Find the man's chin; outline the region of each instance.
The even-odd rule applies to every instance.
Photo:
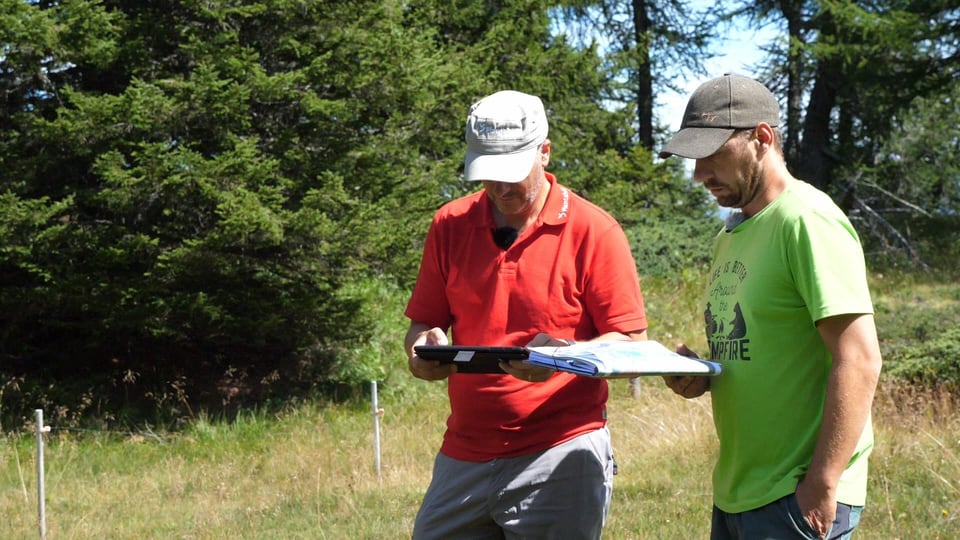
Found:
[[[718,204],[719,205],[726,208],[739,208],[739,199],[735,197],[728,194],[722,194],[718,195],[714,194],[714,197]]]

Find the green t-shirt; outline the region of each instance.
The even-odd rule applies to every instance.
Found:
[[[715,240],[704,315],[711,359],[722,363],[723,373],[710,381],[714,419],[720,443],[719,457],[713,473],[714,504],[725,512],[735,513],[755,509],[793,492],[810,464],[821,425],[826,388],[832,359],[815,326],[816,321],[830,316],[873,312],[859,238],[847,218],[826,194],[803,182],[796,181],[766,208],[729,231],[721,231]],[[862,507],[866,498],[867,458],[873,446],[872,428],[869,421],[837,490],[839,502]]]

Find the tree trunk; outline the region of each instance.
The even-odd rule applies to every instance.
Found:
[[[818,66],[816,79],[809,98],[798,161],[792,165],[797,176],[821,189],[827,189],[831,180],[831,171],[834,165],[830,145],[830,126],[831,116],[837,97],[836,83],[839,79],[839,72],[830,60],[821,60]]]
[[[649,46],[649,33],[651,25],[646,0],[632,0],[634,31],[634,39],[638,62],[636,70],[636,97],[639,144],[652,152],[654,143],[653,126],[653,83],[651,69]]]
[[[803,87],[801,76],[803,59],[801,55],[803,40],[802,30],[803,20],[803,3],[795,0],[781,0],[780,7],[782,13],[787,22],[788,34],[787,65],[788,84],[787,93],[787,106],[785,122],[785,127],[782,131],[784,138],[784,150],[787,164],[796,164],[799,160],[799,145],[798,136],[801,124],[801,114],[803,94]]]

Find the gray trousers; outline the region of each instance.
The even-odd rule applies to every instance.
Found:
[[[609,510],[615,466],[609,432],[605,427],[536,454],[479,463],[460,461],[438,454],[435,461],[432,480],[417,515],[412,536],[414,540],[451,539],[463,540],[476,539],[599,539]]]

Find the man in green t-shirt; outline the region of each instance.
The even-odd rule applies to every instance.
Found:
[[[703,83],[689,98],[681,128],[660,152],[661,157],[678,156],[696,160],[693,178],[704,185],[722,206],[733,209],[714,242],[704,312],[710,359],[722,363],[723,373],[716,377],[664,377],[669,388],[688,399],[710,392],[720,449],[713,476],[712,539],[850,538],[866,500],[867,460],[873,446],[870,410],[882,364],[862,250],[858,236],[845,215],[826,194],[789,174],[783,157],[777,99],[762,84],[743,76],[725,75]],[[677,352],[693,355],[683,344]]]

